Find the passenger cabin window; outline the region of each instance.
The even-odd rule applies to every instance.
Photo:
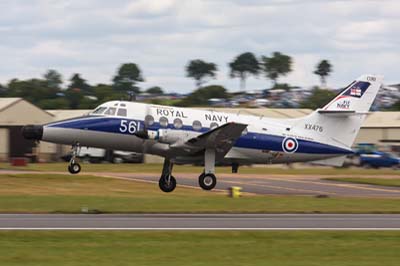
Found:
[[[106,107],[99,107],[93,111],[92,114],[101,114],[108,108]]]
[[[168,119],[165,117],[161,117],[159,120],[160,126],[163,127],[167,127],[168,125]]]
[[[126,117],[127,115],[127,109],[119,108],[117,114],[118,116],[122,116]]]
[[[112,107],[110,107],[110,109],[109,107],[105,113],[105,115],[115,115],[116,111],[116,108]]]
[[[197,131],[201,130],[202,126],[201,122],[197,120],[195,120],[192,125],[193,129]]]
[[[154,117],[150,115],[146,115],[145,118],[145,124],[146,126],[150,126],[154,124]]]
[[[183,124],[182,120],[178,118],[175,118],[173,122],[175,128],[179,129],[182,128]]]
[[[214,122],[213,122],[210,124],[210,128],[213,129],[218,127],[218,123]]]

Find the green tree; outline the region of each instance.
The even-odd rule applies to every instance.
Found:
[[[7,97],[8,91],[6,87],[0,84],[0,97]]]
[[[91,87],[87,82],[86,80],[81,77],[79,73],[74,73],[70,79],[70,84],[68,85],[68,89],[77,89],[81,90],[84,94],[88,94],[92,93]]]
[[[246,80],[249,75],[253,75],[257,76],[259,72],[260,68],[259,63],[257,59],[254,55],[254,54],[250,52],[245,52],[247,53],[243,53],[236,57],[233,61],[229,63],[230,71],[230,77],[234,78],[239,76],[240,80],[240,88],[241,90],[245,90],[246,86]]]
[[[161,90],[163,89],[157,86],[153,86],[155,87],[148,88],[146,91],[147,93],[156,95],[160,95],[164,94],[163,90]]]
[[[42,109],[67,109],[70,107],[69,104],[68,100],[64,97],[58,97],[60,98],[50,99],[44,99],[39,101],[38,104]]]
[[[118,100],[125,99],[127,98],[127,94],[123,92],[114,90],[112,86],[107,84],[99,84],[93,87],[94,94],[98,99],[98,103],[101,103],[112,100]]]
[[[68,89],[65,93],[65,98],[68,100],[70,109],[78,109],[81,101],[83,100],[84,96],[84,95],[80,89],[78,88],[70,88],[72,89]]]
[[[212,98],[220,98],[225,99],[229,98],[229,95],[224,87],[216,85],[211,85],[209,86],[203,87],[198,89],[193,92],[188,96],[181,101],[178,105],[183,106],[197,106],[206,105],[208,104],[208,100]]]
[[[60,90],[63,82],[62,79],[62,75],[55,70],[51,69],[50,68],[43,76],[44,80],[47,82],[47,86],[52,89],[56,90]]]
[[[389,109],[389,110],[396,111],[400,111],[400,100],[396,101]]]
[[[263,70],[265,73],[266,77],[272,80],[275,88],[279,76],[284,76],[288,74],[291,70],[292,60],[290,56],[283,54],[279,52],[274,52],[271,57],[262,56],[262,60]]]
[[[334,98],[336,94],[334,91],[323,89],[317,88],[319,87],[314,87],[313,91],[311,96],[303,102],[301,103],[301,107],[303,108],[316,109],[324,106],[328,103]]]
[[[136,86],[134,85],[138,82],[140,82],[144,81],[141,71],[138,66],[134,63],[124,63],[126,64],[122,64],[118,70],[116,75],[113,79],[113,86],[118,90],[127,92],[128,91],[132,91],[136,93],[140,93],[140,89]]]
[[[322,60],[316,65],[316,69],[314,72],[314,74],[318,75],[320,77],[321,85],[322,87],[326,87],[326,79],[332,71],[332,66],[329,62],[328,60]]]
[[[205,83],[205,79],[206,77],[215,78],[216,76],[217,67],[216,64],[203,61],[204,60],[197,59],[195,60],[191,60],[186,67],[186,76],[195,79],[196,87],[198,88],[203,84]]]
[[[53,99],[57,97],[58,89],[48,87],[48,83],[46,80],[36,79],[22,80],[14,79],[9,82],[8,86],[8,97],[21,97],[37,105],[41,100],[46,99]]]

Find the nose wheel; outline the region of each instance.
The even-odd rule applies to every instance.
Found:
[[[161,176],[161,178],[159,180],[159,186],[162,191],[168,193],[168,192],[172,192],[176,187],[176,179],[171,175],[169,176]]]
[[[81,167],[79,163],[73,162],[69,164],[68,167],[68,171],[72,174],[76,174],[80,172],[81,171]]]
[[[172,192],[176,187],[176,179],[172,176],[172,172],[173,164],[170,160],[166,158],[164,161],[163,170],[162,169],[162,174],[159,180],[159,188],[164,192]]]
[[[68,171],[72,174],[76,174],[80,172],[81,171],[81,167],[80,164],[76,162],[76,158],[79,153],[80,149],[79,143],[76,143],[76,144],[72,146],[71,157],[68,167]]]

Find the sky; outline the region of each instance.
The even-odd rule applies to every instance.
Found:
[[[387,84],[400,83],[399,69],[400,55],[400,1],[383,0],[379,1],[279,0],[140,0],[133,1],[122,0],[0,0],[0,7],[0,83],[5,84],[12,78],[27,79],[41,76],[48,69],[55,69],[61,73],[66,83],[73,73],[79,73],[91,84],[110,83],[121,63],[133,62],[139,65],[146,81],[139,85],[144,89],[158,85],[168,92],[188,93],[194,89],[194,81],[185,76],[185,67],[190,59],[200,59],[218,64],[218,76],[206,84],[219,84],[233,92],[239,90],[239,80],[230,78],[228,65],[239,53],[252,52],[258,57],[271,55],[275,50],[290,55],[293,59],[293,71],[278,81],[298,86],[308,87],[319,84],[319,79],[313,72],[317,63],[324,58],[333,64],[333,72],[328,79],[328,85],[334,89],[344,86],[362,74],[383,74]],[[261,74],[258,78],[248,78],[247,90],[270,88],[271,82]]]

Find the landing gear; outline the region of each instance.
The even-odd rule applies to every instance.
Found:
[[[69,164],[68,167],[68,171],[72,174],[76,174],[80,172],[81,171],[81,167],[79,163],[73,162]]]
[[[76,158],[79,153],[80,149],[80,147],[79,143],[77,143],[72,146],[71,157],[68,167],[68,171],[72,174],[76,174],[80,172],[81,171],[81,167],[79,163],[76,162]]]
[[[162,169],[162,174],[159,180],[159,185],[160,189],[164,192],[172,192],[176,187],[176,179],[172,176],[172,172],[173,164],[170,160],[166,158],[164,161],[163,170]]]
[[[204,162],[205,170],[199,177],[199,185],[202,189],[207,190],[211,190],[216,186],[217,182],[215,174],[215,150],[213,149],[206,149],[205,154]]]
[[[208,174],[202,173],[199,177],[199,185],[202,189],[207,190],[211,190],[215,187],[217,182],[216,177],[214,174],[210,173]]]

